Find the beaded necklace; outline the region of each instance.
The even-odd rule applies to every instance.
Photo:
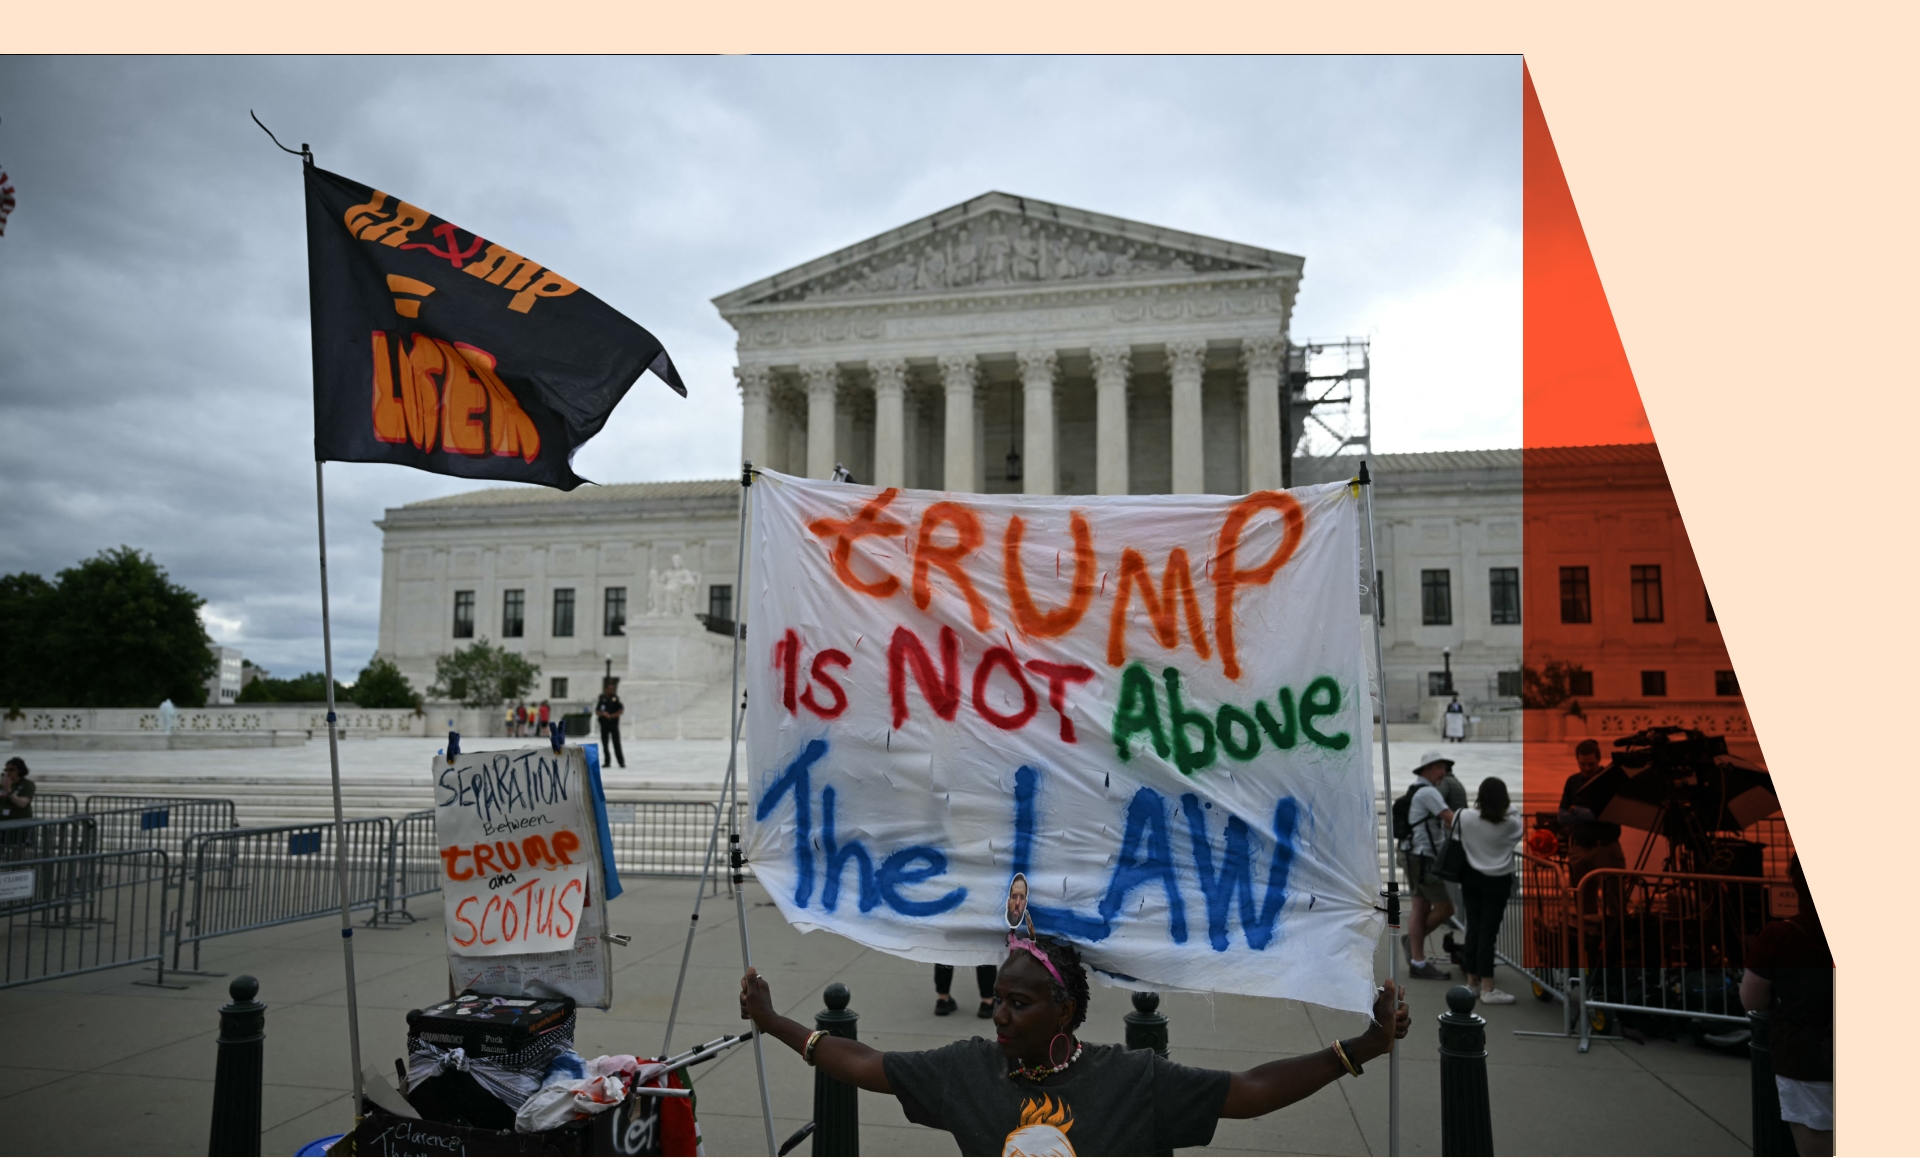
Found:
[[[1064,1072],[1081,1057],[1084,1050],[1084,1042],[1076,1042],[1075,1048],[1069,1058],[1058,1066],[1048,1065],[1030,1068],[1023,1063],[1019,1066],[1009,1071],[1008,1076],[1013,1079],[1024,1079],[1037,1082],[1047,1077]]]

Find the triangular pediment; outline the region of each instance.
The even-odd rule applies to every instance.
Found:
[[[736,308],[842,299],[942,294],[985,289],[1150,279],[1241,272],[1266,272],[1297,276],[1304,262],[1300,257],[994,191],[713,299],[723,315]]]

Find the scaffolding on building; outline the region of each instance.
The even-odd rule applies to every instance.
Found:
[[[1287,403],[1283,417],[1285,485],[1293,485],[1293,458],[1371,454],[1370,339],[1350,337],[1289,343]]]

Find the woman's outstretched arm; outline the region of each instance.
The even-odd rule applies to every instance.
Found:
[[[837,1080],[876,1093],[889,1094],[893,1092],[885,1075],[882,1052],[852,1039],[828,1036],[820,1039],[814,1048],[813,1061],[818,1068]],[[750,967],[741,981],[741,1017],[751,1019],[761,1034],[778,1039],[796,1052],[801,1052],[813,1031],[798,1022],[780,1015],[773,1009],[769,983]]]
[[[1255,1118],[1299,1101],[1348,1073],[1331,1047],[1315,1053],[1266,1063],[1249,1070],[1233,1073],[1221,1116],[1225,1118]],[[1349,1058],[1358,1066],[1390,1052],[1394,1041],[1406,1035],[1411,1020],[1403,999],[1404,989],[1391,982],[1383,982],[1373,1013],[1373,1022],[1361,1036],[1341,1040]]]

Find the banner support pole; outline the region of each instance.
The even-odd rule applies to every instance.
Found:
[[[688,931],[660,1056],[668,1057],[707,883],[715,863],[723,814],[728,817],[728,864],[736,902],[743,970],[752,966],[742,870],[746,862],[740,844],[737,809],[733,808],[738,775],[738,757],[743,711],[740,694],[740,645],[743,638],[748,518],[752,481],[757,472],[750,461],[743,463],[741,478],[742,488],[736,562],[735,605],[733,609],[733,652],[731,679],[729,760]],[[769,1156],[777,1153],[777,1144],[761,1033],[751,1035]]]
[[[354,1122],[357,1127],[363,1119],[362,1066],[358,1020],[352,922],[339,754],[331,640],[324,497],[324,462],[316,460],[316,495],[321,604],[332,802],[334,815],[335,872],[340,904],[341,930],[351,1065]]]
[[[1375,573],[1364,577],[1372,598],[1372,628],[1375,656],[1375,675],[1380,713],[1380,735],[1384,799],[1390,816],[1393,800],[1380,607],[1381,593],[1377,563],[1372,480],[1366,459],[1362,459],[1355,483],[1364,497],[1369,569]],[[1401,926],[1399,887],[1395,851],[1391,843],[1391,824],[1388,825],[1389,839],[1387,883],[1384,892],[1389,931],[1388,952],[1388,982],[1397,984],[1398,962],[1394,934]],[[1396,1041],[1388,1056],[1388,1155],[1400,1155],[1400,1056]]]

